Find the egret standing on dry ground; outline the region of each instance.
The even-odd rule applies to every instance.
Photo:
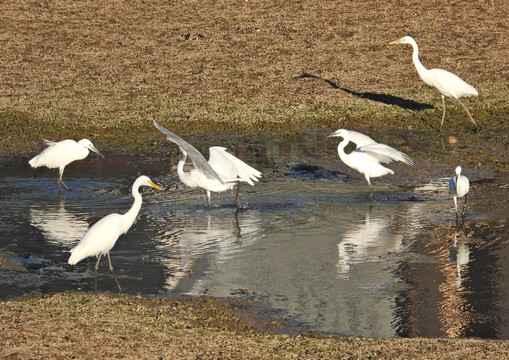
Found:
[[[73,265],[90,256],[97,256],[98,258],[95,268],[95,289],[97,292],[97,273],[100,260],[102,255],[106,254],[108,258],[109,268],[120,290],[122,290],[113,270],[109,253],[115,244],[120,235],[125,234],[133,224],[140,210],[142,203],[142,197],[139,192],[139,186],[150,186],[162,191],[162,189],[151,181],[148,177],[143,175],[137,178],[132,187],[132,193],[134,198],[134,202],[129,211],[124,214],[111,214],[100,220],[91,227],[79,242],[77,246],[71,249],[71,255],[68,261],[69,264]]]
[[[452,177],[449,182],[449,189],[453,195],[453,199],[456,213],[457,217],[459,216],[457,202],[458,198],[464,197],[464,205],[462,213],[462,216],[464,216],[466,209],[467,199],[467,195],[469,191],[469,181],[467,177],[460,174],[462,170],[461,166],[457,166],[455,170],[456,176]]]
[[[154,121],[154,125],[162,132],[166,135],[167,139],[178,145],[182,154],[182,158],[178,163],[177,171],[180,179],[184,184],[192,188],[198,187],[206,190],[209,204],[210,206],[210,192],[221,192],[232,189],[237,182],[237,189],[234,204],[239,208],[245,208],[244,205],[239,204],[238,199],[240,183],[245,182],[254,187],[253,181],[257,181],[261,177],[261,173],[226,151],[226,147],[209,147],[209,161],[207,161],[199,151],[187,142],[178,136]],[[194,166],[189,172],[184,172],[183,168],[188,154]]]
[[[370,178],[383,176],[389,174],[395,174],[392,170],[381,165],[381,163],[389,163],[393,161],[401,161],[409,165],[414,164],[410,157],[403,153],[387,145],[377,143],[368,136],[355,131],[339,129],[327,137],[342,137],[343,139],[338,146],[338,153],[342,161],[348,166],[356,170],[365,176],[370,188],[369,198],[371,198],[373,190],[373,186],[370,181]],[[349,154],[345,153],[344,149],[350,141],[356,144],[356,149]]]
[[[90,140],[86,139],[83,139],[77,142],[73,140],[63,140],[59,142],[54,142],[46,140],[42,140],[49,146],[46,149],[29,161],[29,164],[34,168],[45,166],[51,169],[54,168],[59,168],[59,177],[57,181],[59,189],[60,191],[60,183],[62,183],[68,191],[69,189],[62,179],[65,166],[74,161],[86,158],[91,150],[104,158],[104,157],[94,146]]]
[[[414,64],[421,79],[427,84],[436,88],[442,95],[443,111],[443,115],[440,128],[441,129],[443,125],[446,110],[445,105],[445,96],[455,98],[461,104],[476,127],[477,132],[479,128],[466,107],[458,98],[463,97],[478,96],[477,90],[473,87],[454,74],[445,70],[436,68],[428,70],[421,63],[418,57],[418,48],[417,44],[413,38],[409,36],[404,36],[403,38],[390,42],[389,45],[398,44],[410,44],[413,49],[412,59]]]

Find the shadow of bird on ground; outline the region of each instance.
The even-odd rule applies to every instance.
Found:
[[[344,88],[340,87],[335,83],[327,79],[322,78],[318,76],[306,73],[304,73],[296,77],[296,79],[305,78],[312,78],[324,81],[325,82],[335,89],[341,90],[347,93],[357,97],[374,101],[383,103],[389,105],[395,105],[408,110],[420,110],[431,109],[434,107],[432,105],[421,103],[395,96],[387,94],[381,94],[370,92],[358,92]]]

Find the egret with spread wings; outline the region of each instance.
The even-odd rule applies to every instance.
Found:
[[[409,165],[414,165],[409,156],[387,145],[377,143],[368,136],[355,131],[339,129],[327,137],[342,137],[343,139],[338,146],[338,153],[342,161],[348,166],[356,170],[364,175],[370,187],[370,192],[369,197],[371,198],[373,190],[373,186],[369,178],[379,177],[389,174],[394,174],[394,171],[381,165],[381,163],[389,163],[393,161],[401,161]],[[349,154],[345,153],[345,148],[350,141],[356,144],[356,149]]]
[[[208,148],[210,154],[208,162],[199,151],[190,144],[169,130],[154,121],[155,127],[165,134],[167,139],[178,145],[183,156],[178,163],[177,170],[180,180],[186,185],[192,188],[198,187],[206,190],[209,204],[210,206],[210,196],[211,192],[221,192],[232,189],[237,183],[237,189],[235,199],[235,205],[239,208],[245,208],[238,201],[239,190],[241,181],[253,186],[261,175],[260,172],[226,151],[226,148],[216,146]],[[195,167],[186,173],[184,170],[184,165],[188,155]]]

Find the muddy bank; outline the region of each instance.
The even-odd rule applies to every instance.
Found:
[[[250,312],[238,312],[247,305],[241,302],[227,302],[208,297],[180,300],[152,299],[121,295],[94,295],[79,293],[63,293],[28,298],[0,303],[0,317],[2,324],[0,355],[5,358],[97,358],[98,354],[105,358],[174,358],[187,359],[202,358],[206,359],[221,358],[243,359],[248,358],[338,358],[349,359],[360,358],[393,359],[416,358],[467,359],[499,359],[509,356],[509,341],[425,339],[385,339],[318,337],[307,334],[297,335],[276,335],[278,327],[268,318],[264,320]]]

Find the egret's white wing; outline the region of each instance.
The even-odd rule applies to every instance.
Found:
[[[168,140],[172,141],[187,153],[194,165],[195,169],[201,172],[205,177],[216,180],[223,184],[224,182],[218,174],[214,170],[200,152],[190,144],[175,134],[159,124],[155,120],[154,122],[155,127],[165,134]]]
[[[456,98],[459,97],[464,97],[477,96],[478,94],[477,90],[474,87],[467,83],[458,76],[448,71],[441,69],[431,69],[430,71],[434,77],[434,84],[441,93],[449,95]]]
[[[33,167],[45,166],[49,168],[58,168],[64,166],[73,161],[72,155],[76,150],[76,141],[67,139],[57,142],[53,142],[46,140],[43,141],[49,146],[44,149],[41,153],[29,161],[29,164]]]
[[[43,139],[43,141],[47,146],[51,146],[57,144],[57,142],[50,141],[46,139]]]
[[[383,163],[389,163],[393,161],[401,161],[409,165],[413,165],[414,164],[411,158],[407,155],[387,145],[383,144],[374,143],[363,146],[357,149],[360,151],[368,153],[376,158]]]
[[[252,185],[254,185],[253,181],[258,181],[258,177],[262,176],[260,172],[226,151],[226,148],[217,146],[209,148],[210,157],[209,158],[209,163],[214,170],[225,180],[240,178],[242,180]]]
[[[366,145],[372,144],[376,144],[376,142],[368,136],[358,132],[350,130],[346,130],[348,131],[349,141],[355,143],[357,148],[359,148]]]
[[[69,261],[70,264],[75,264],[85,258],[107,252],[113,247],[116,241],[121,234],[121,214],[110,214],[100,220],[90,227],[90,228],[80,241],[74,248],[70,250],[71,254]]]

